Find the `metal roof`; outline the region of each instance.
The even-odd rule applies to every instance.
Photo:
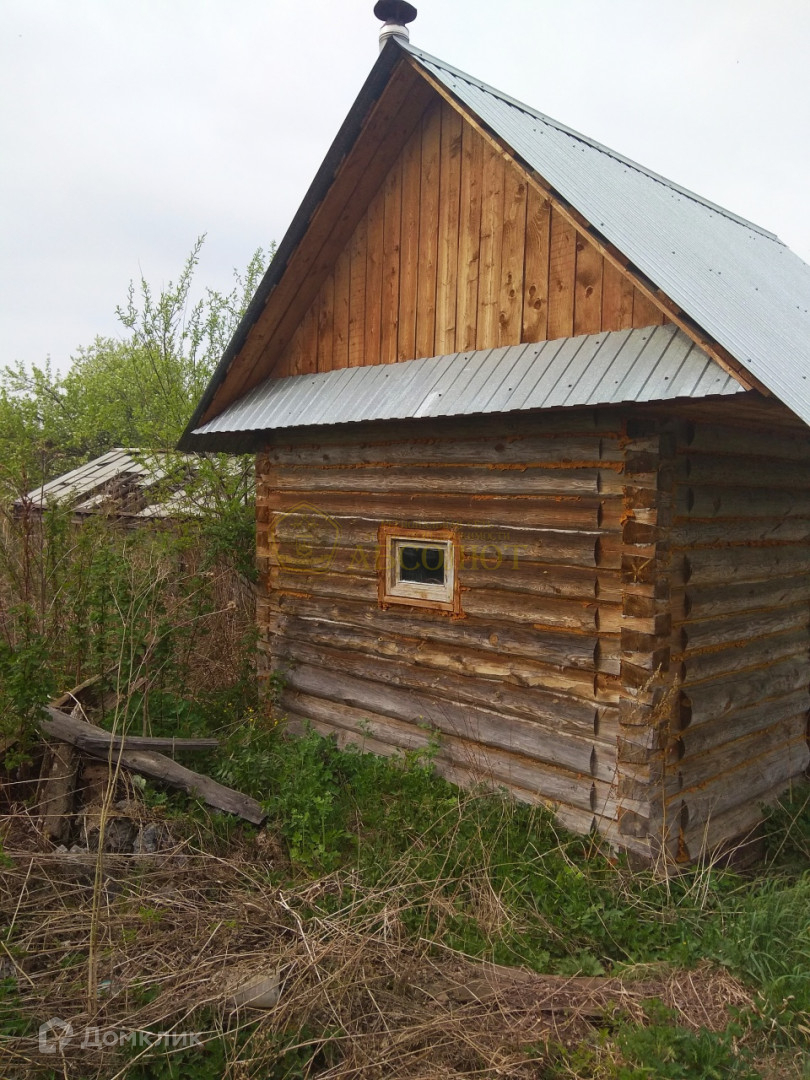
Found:
[[[325,373],[268,379],[193,433],[202,439],[220,434],[355,422],[498,413],[551,408],[706,397],[743,392],[743,387],[673,325],[596,334],[453,354],[395,364],[348,368]]]
[[[719,207],[417,49],[402,45],[425,69],[573,207],[648,278],[806,423],[810,423],[810,267],[772,234]]]
[[[202,449],[199,423],[260,316],[345,157],[349,153],[371,109],[405,54],[511,151],[577,211],[695,323],[722,346],[804,421],[810,425],[810,268],[773,235],[420,50],[392,39],[386,44],[333,143],[177,446],[184,450]],[[232,437],[219,440],[217,448],[243,452],[253,447]]]
[[[109,512],[128,518],[162,518],[199,513],[181,489],[176,491],[176,482],[167,488],[166,482],[171,467],[181,463],[193,470],[197,459],[180,455],[116,448],[29,492],[24,499],[18,499],[15,504],[19,508],[24,505],[38,512],[57,505],[69,507],[75,514],[84,515]]]

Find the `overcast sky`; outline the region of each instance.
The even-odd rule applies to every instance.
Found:
[[[3,161],[0,179],[0,366],[17,359],[65,368],[78,347],[119,331],[114,308],[124,301],[129,280],[142,274],[157,288],[176,275],[196,236],[207,233],[198,286],[228,287],[233,267],[243,267],[256,247],[280,240],[326,151],[376,57],[378,27],[371,0],[43,0],[0,0],[0,135]],[[774,232],[810,262],[810,1],[801,0],[416,0],[420,15],[411,28],[411,42]]]

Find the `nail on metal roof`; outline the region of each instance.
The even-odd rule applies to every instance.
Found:
[[[193,432],[195,436],[386,420],[502,413],[558,407],[602,405],[743,393],[743,387],[672,324],[453,354],[393,364],[351,368],[279,379],[270,377],[213,419]]]

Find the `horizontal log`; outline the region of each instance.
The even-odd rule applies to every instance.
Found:
[[[359,511],[378,520],[405,525],[412,523],[420,527],[452,527],[470,525],[532,527],[598,530],[605,499],[598,495],[556,496],[530,496],[472,495],[378,494],[368,500],[352,492],[321,493],[317,499],[317,510],[325,515],[357,517]],[[288,511],[306,504],[312,505],[311,492],[271,492],[257,502],[258,521],[269,521],[273,514]]]
[[[724,774],[735,770],[755,759],[773,753],[780,747],[789,748],[806,738],[808,717],[804,714],[780,720],[765,728],[744,734],[738,732],[735,724],[728,725],[726,741],[714,745],[709,753],[698,750],[692,752],[688,731],[683,738],[686,755],[677,763],[678,785],[681,790],[696,787]]]
[[[328,621],[282,616],[268,625],[268,630],[283,640],[291,639],[317,645],[391,659],[436,670],[488,679],[499,679],[518,686],[535,687],[592,701],[604,695],[595,692],[594,672],[573,669],[563,669],[522,657],[512,656],[503,652],[473,650],[460,645],[449,647],[438,641],[420,636],[409,637],[392,633],[382,634],[366,629]],[[618,694],[618,685],[612,688]]]
[[[602,531],[575,529],[518,529],[501,527],[496,522],[489,526],[458,526],[458,533],[465,564],[472,568],[492,568],[519,569],[523,564],[559,566],[596,566],[596,543]],[[317,516],[305,506],[296,511],[277,515],[272,522],[268,535],[268,552],[278,545],[297,545],[303,542],[317,550],[336,550],[336,557],[344,563],[373,566],[379,550],[379,526],[385,518],[330,518]]]
[[[790,575],[769,578],[759,581],[724,581],[718,584],[706,585],[677,585],[672,589],[671,602],[673,620],[677,622],[692,619],[699,620],[716,616],[783,607],[796,602],[810,600],[810,577]]]
[[[676,569],[680,566],[681,578],[693,587],[732,581],[751,581],[783,576],[805,574],[810,570],[810,548],[804,545],[763,545],[759,546],[733,546],[718,548],[694,550],[683,556],[673,555],[673,563]]]
[[[587,812],[597,809],[604,816],[615,814],[616,805],[609,785],[586,774],[571,773],[564,769],[457,737],[448,736],[440,740],[434,761],[437,771],[446,776],[445,763],[455,771],[447,777],[468,787],[518,788],[535,792],[549,802],[559,802]],[[323,734],[337,734],[339,743],[359,745],[372,752],[391,753],[386,748],[389,744],[316,720],[312,725]],[[307,717],[292,714],[293,730],[306,725]]]
[[[551,730],[570,730],[591,738],[595,732],[597,720],[596,704],[536,689],[526,689],[483,679],[430,671],[389,660],[384,660],[289,640],[275,641],[273,664],[282,670],[290,685],[300,690],[358,706],[383,715],[397,716],[389,705],[382,709],[373,703],[378,700],[388,702],[392,692],[399,701],[401,692],[406,692],[408,714],[399,718],[417,722],[420,715],[416,705],[430,712],[424,714],[432,723],[432,714],[439,710],[462,719],[469,707],[478,708],[483,701],[494,712],[518,717],[549,726]],[[342,686],[345,679],[346,697],[328,688]],[[301,683],[301,671],[306,665],[308,682],[306,686]]]
[[[670,529],[668,536],[673,549],[690,549],[738,543],[783,542],[807,542],[810,538],[810,519],[802,517],[777,518],[748,517],[730,520],[703,521],[699,520],[681,520]]]
[[[615,749],[571,732],[562,733],[545,730],[535,723],[504,716],[485,709],[466,709],[461,716],[433,708],[431,726],[437,734],[439,748],[449,737],[468,741],[565,768],[610,782],[614,781],[616,770]],[[431,733],[415,725],[398,717],[372,712],[299,691],[291,685],[283,693],[280,703],[284,712],[319,721],[407,749],[420,745],[429,746]],[[424,743],[413,740],[414,729],[424,737]]]
[[[778,461],[768,460],[761,457],[740,454],[730,455],[685,454],[677,456],[676,477],[678,483],[687,483],[692,486],[711,486],[717,488],[728,486],[760,487],[770,490],[775,488],[806,492],[810,486],[810,472],[805,463],[785,460]]]
[[[704,454],[713,456],[740,455],[756,455],[757,459],[775,459],[779,462],[784,460],[810,463],[810,437],[804,432],[781,431],[777,433],[772,430],[766,432],[753,430],[748,424],[743,428],[728,425],[702,423],[683,426],[679,432],[678,445],[685,448],[689,454]]]
[[[442,437],[431,439],[406,439],[399,442],[359,442],[343,445],[272,446],[262,457],[259,475],[271,475],[278,466],[316,467],[333,465],[442,464],[453,465],[491,463],[496,464],[565,464],[579,462],[622,462],[623,454],[618,433],[614,436],[528,432],[503,436],[497,434],[468,438],[454,437],[445,433]]]
[[[723,717],[688,727],[679,734],[682,756],[706,753],[728,741],[730,736],[738,738],[763,730],[774,723],[790,719],[802,713],[806,714],[810,703],[810,693],[806,687],[782,698],[767,701],[736,711],[731,719]]]
[[[676,522],[684,518],[712,520],[730,518],[762,518],[770,520],[794,516],[805,518],[810,517],[810,492],[767,487],[759,488],[753,486],[719,487],[714,484],[703,486],[680,484],[676,488],[673,503],[673,512]]]
[[[612,618],[609,605],[599,605],[594,601],[561,599],[553,597],[531,596],[518,593],[510,594],[492,589],[475,589],[467,590],[462,586],[462,609],[465,614],[480,618],[493,617],[518,623],[528,623],[538,628],[566,629],[591,633],[601,628],[609,632],[619,632],[621,615],[618,605]]]
[[[770,636],[808,628],[810,617],[807,600],[802,600],[798,603],[768,611],[748,612],[741,615],[726,615],[699,621],[692,618],[681,627],[676,639],[680,648],[685,654],[688,663],[692,652],[734,643],[742,646]]]
[[[268,445],[258,459],[260,465],[271,450],[314,445],[325,449],[357,445],[393,444],[411,441],[443,441],[447,439],[505,438],[553,435],[563,437],[586,434],[595,434],[618,439],[623,438],[625,410],[613,407],[551,410],[524,414],[516,413],[469,417],[373,422],[340,427],[319,427],[315,441],[305,431],[295,432],[288,430],[268,434]]]
[[[407,636],[424,637],[450,647],[458,645],[535,659],[566,668],[610,670],[601,668],[595,660],[595,652],[598,642],[606,664],[616,659],[616,645],[609,639],[598,640],[596,633],[591,636],[550,631],[541,632],[505,621],[450,620],[445,615],[426,609],[410,609],[403,607],[386,611],[361,601],[325,600],[289,594],[272,597],[272,609],[282,615],[311,619],[326,619],[337,624],[368,628],[379,634],[400,634]]]
[[[713,856],[721,848],[726,849],[729,845],[744,844],[755,838],[758,827],[762,820],[762,806],[775,803],[789,787],[781,779],[773,786],[759,792],[755,801],[738,803],[722,812],[711,814],[707,820],[697,820],[682,831],[683,842],[692,860]]]
[[[768,700],[776,700],[807,687],[807,665],[806,656],[774,663],[763,669],[736,673],[704,683],[688,685],[682,693],[684,708],[690,714],[692,725],[730,715],[738,710],[747,708]]]
[[[357,465],[320,468],[286,466],[277,468],[272,478],[272,486],[275,490],[316,493],[343,492],[362,493],[363,497],[376,494],[414,493],[496,495],[541,495],[620,494],[622,481],[615,469],[592,467],[591,463],[578,466],[535,466],[519,465],[508,467],[415,466],[392,464],[377,468]]]
[[[797,629],[745,643],[734,643],[725,647],[689,655],[685,658],[680,653],[673,653],[672,659],[674,663],[681,663],[681,680],[688,692],[689,685],[717,678],[750,668],[761,668],[778,661],[795,658],[807,657],[810,637],[806,628]]]
[[[671,802],[674,807],[685,803],[688,814],[688,826],[694,829],[705,824],[726,811],[736,807],[757,805],[776,788],[784,791],[791,782],[801,778],[810,758],[806,741],[800,740],[789,746],[780,746],[770,753],[747,762],[738,768],[694,789],[685,788],[677,795],[673,795]]]
[[[129,771],[133,771],[168,784],[203,800],[207,805],[236,815],[256,824],[261,824],[267,815],[255,800],[189,769],[154,751],[120,749],[114,752],[116,764]],[[93,745],[82,746],[82,740],[92,737],[95,741],[107,734],[103,730],[46,705],[45,710],[49,718],[41,719],[40,726],[44,734],[76,746],[91,756],[104,760],[108,759],[111,752],[109,745],[100,750]]]

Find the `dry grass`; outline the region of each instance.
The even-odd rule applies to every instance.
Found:
[[[229,1060],[224,1075],[235,1078],[266,1077],[281,1047],[299,1047],[312,1066],[299,1074],[337,1080],[380,1078],[537,1077],[541,1072],[549,1044],[575,1045],[587,1040],[617,1012],[643,1021],[643,1001],[655,997],[673,1009],[683,1026],[722,1030],[729,1021],[728,1006],[747,1007],[752,999],[729,975],[706,967],[690,972],[640,968],[624,979],[569,979],[482,964],[406,931],[404,919],[414,883],[404,860],[371,890],[345,872],[283,888],[274,884],[285,857],[268,834],[224,859],[180,844],[175,851],[149,857],[77,855],[53,855],[18,818],[5,844],[11,862],[0,883],[0,913],[9,930],[3,970],[17,981],[20,1013],[30,1019],[33,1031],[50,1016],[70,1019],[76,1032],[90,1026],[106,1031],[187,1032],[206,1027],[205,1039],[228,1032]],[[4,1038],[1,1052],[9,1077],[35,1077],[53,1068],[68,1080],[124,1077],[129,1067],[117,1051],[81,1047],[77,1038],[60,1056],[44,1059],[30,1038]],[[252,976],[278,971],[282,989],[277,1007],[263,1011],[232,1009],[228,999],[234,988]],[[495,927],[510,915],[484,883],[473,897],[476,915]]]

